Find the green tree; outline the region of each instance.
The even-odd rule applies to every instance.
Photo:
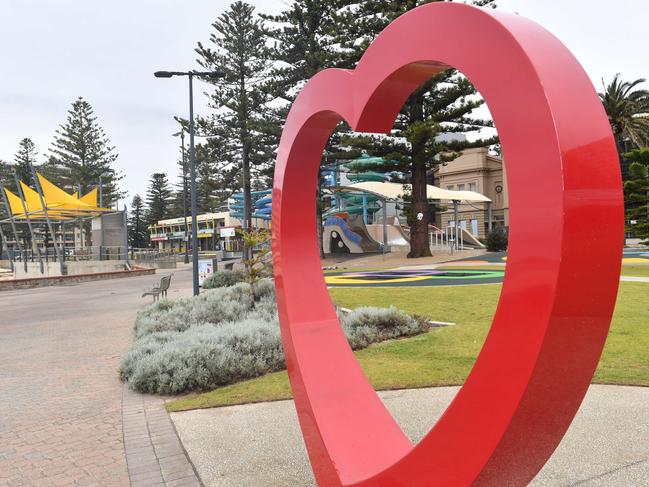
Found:
[[[149,225],[157,223],[158,221],[171,217],[170,213],[173,193],[165,173],[153,173],[150,178],[146,196],[147,214],[147,221]]]
[[[3,186],[9,188],[7,189],[12,189],[11,183],[13,178],[11,176],[11,165],[3,160],[0,160],[0,182]],[[3,200],[1,193],[0,196],[0,220],[8,217],[5,206]]]
[[[217,196],[220,180],[218,168],[211,158],[212,152],[207,144],[198,144],[196,147],[196,176],[197,198],[197,206],[200,212],[209,212],[211,209],[219,207],[221,202]]]
[[[625,199],[625,210],[626,230],[636,237],[644,240],[643,244],[649,244],[649,148],[642,148],[625,154],[625,157],[631,162],[629,168],[629,179],[624,183]]]
[[[143,248],[148,246],[149,234],[147,229],[146,214],[146,210],[143,199],[139,195],[135,195],[131,202],[128,221],[128,228],[129,246],[132,248]]]
[[[274,108],[267,112],[266,132],[276,146],[279,142],[281,130],[291,105],[304,83],[318,72],[326,68],[337,66],[343,59],[336,45],[335,33],[338,28],[334,20],[336,12],[345,2],[338,0],[296,0],[278,15],[262,15],[268,24],[267,35],[274,42],[269,55],[275,63],[264,88],[275,102]],[[324,257],[322,246],[322,212],[324,208],[320,188],[323,179],[319,178],[315,197],[317,202],[316,225],[320,255]],[[340,131],[346,129],[346,124],[341,124],[328,141],[325,153],[333,154],[339,152]],[[320,165],[327,165],[324,155]]]
[[[390,137],[382,137],[350,135],[346,141],[352,149],[348,157],[358,157],[362,150],[373,156],[380,156],[391,163],[365,169],[379,171],[401,171],[407,175],[406,179],[412,186],[409,203],[412,216],[421,213],[422,218],[410,218],[410,250],[408,257],[416,258],[430,255],[428,228],[434,217],[431,204],[426,197],[426,185],[432,182],[435,167],[456,157],[461,149],[491,145],[497,141],[496,137],[482,138],[469,142],[460,135],[494,126],[490,120],[483,120],[474,116],[474,111],[485,103],[469,80],[456,70],[447,70],[432,77],[417,88],[407,100],[396,120]],[[343,27],[335,34],[346,57],[344,67],[353,68],[374,38],[393,20],[404,13],[422,4],[431,2],[427,0],[386,1],[376,0],[368,0],[340,9],[337,14],[336,23]],[[472,4],[485,7],[495,7],[494,0],[476,0]]]
[[[605,86],[603,92],[599,94],[610,122],[620,154],[636,148],[645,147],[649,144],[649,90],[637,88],[646,80],[641,78],[631,82],[623,81],[618,73],[614,77],[611,83]]]
[[[216,111],[211,118],[201,120],[200,126],[212,136],[206,144],[211,151],[211,158],[219,173],[234,163],[241,168],[243,189],[246,201],[250,202],[251,182],[251,166],[271,166],[273,159],[272,147],[263,131],[264,118],[269,95],[262,89],[262,82],[268,74],[270,63],[264,25],[261,19],[256,16],[252,6],[242,1],[236,1],[212,24],[214,31],[210,36],[208,45],[199,42],[196,50],[200,66],[207,70],[217,70],[225,72],[225,78],[214,82],[210,95],[210,106]],[[248,204],[244,212],[244,226],[251,227],[251,208]]]
[[[19,179],[29,185],[31,185],[32,177],[31,166],[37,167],[37,155],[36,146],[30,138],[23,138],[19,143],[18,149],[14,157],[14,165],[13,167]],[[15,189],[15,183],[10,186]]]
[[[55,175],[55,182],[72,192],[77,191],[84,194],[98,184],[100,175],[102,175],[104,206],[109,205],[126,194],[118,190],[118,182],[124,177],[112,167],[118,156],[105,133],[98,123],[91,105],[80,96],[68,112],[67,120],[57,130],[50,150],[51,156],[46,165],[51,173]]]

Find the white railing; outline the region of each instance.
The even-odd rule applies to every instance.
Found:
[[[464,250],[464,243],[463,232],[461,231],[461,227],[449,226],[442,230],[438,229],[429,232],[429,242],[431,249],[437,252],[446,252],[451,254],[455,251]]]

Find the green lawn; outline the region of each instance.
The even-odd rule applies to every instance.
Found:
[[[623,265],[621,269],[621,275],[626,276],[649,277],[649,265],[645,264],[638,265]]]
[[[342,306],[352,308],[363,305],[385,306],[390,303],[408,312],[424,315],[435,320],[453,322],[458,326],[434,329],[430,332],[416,337],[386,342],[355,352],[361,365],[376,389],[390,389],[461,384],[470,370],[485,338],[500,293],[500,285],[432,287],[331,289],[333,300]],[[649,385],[649,283],[622,282],[609,338],[599,367],[593,382],[621,384]],[[168,403],[169,411],[219,406],[289,398],[291,394],[286,372],[279,372]]]

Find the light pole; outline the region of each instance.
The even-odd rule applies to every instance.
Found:
[[[186,205],[187,187],[186,162],[184,135],[185,131],[181,125],[181,131],[172,135],[181,137],[182,172],[183,184],[183,208],[184,230],[184,263],[189,264],[188,249],[188,236],[187,213]],[[176,118],[177,121],[180,121]]]
[[[192,232],[192,255],[193,277],[193,293],[196,297],[199,293],[198,266],[198,245],[197,222],[197,206],[196,183],[196,167],[194,139],[193,95],[193,77],[196,76],[217,79],[225,76],[225,72],[221,71],[202,72],[192,71],[183,72],[169,71],[156,71],[153,75],[157,78],[170,78],[174,76],[187,76],[189,83],[189,124],[190,146],[190,166],[191,200]]]
[[[103,192],[102,177],[105,176],[109,175],[109,173],[105,172],[100,174],[99,175],[99,207],[103,209]]]

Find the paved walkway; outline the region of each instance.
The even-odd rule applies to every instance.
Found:
[[[140,434],[142,425],[149,427],[147,422],[137,424],[138,411],[144,410],[144,402],[130,411],[133,419],[130,437],[137,448],[127,467],[122,419],[123,388],[118,376],[119,359],[131,344],[133,321],[137,310],[149,301],[140,297],[142,290],[160,281],[159,275],[94,282],[71,286],[0,292],[0,486],[78,486],[123,487],[129,485],[128,467],[146,464],[146,442],[153,442]],[[191,293],[190,271],[177,269],[168,296],[172,298]],[[140,481],[148,467],[151,478],[152,466],[140,468],[137,485],[154,485],[154,482]],[[164,463],[167,454],[178,454],[177,450],[160,448],[159,452]],[[165,427],[154,415],[153,427],[160,427],[164,437]],[[176,457],[166,472],[173,477],[174,464]],[[162,400],[158,399],[158,410],[162,408]],[[152,412],[155,404],[148,403]]]
[[[644,282],[649,283],[649,277],[631,276],[621,276],[620,279],[621,281],[632,282]]]
[[[172,418],[184,444],[206,487],[230,487],[253,486],[276,487],[302,487],[315,485],[292,401],[277,402],[173,413]],[[597,487],[601,486],[638,487],[649,486],[649,388],[594,385],[590,390],[576,418],[559,448],[531,485],[535,487],[564,486]],[[411,440],[418,441],[439,417],[457,392],[457,387],[437,388],[381,392],[380,396]]]

